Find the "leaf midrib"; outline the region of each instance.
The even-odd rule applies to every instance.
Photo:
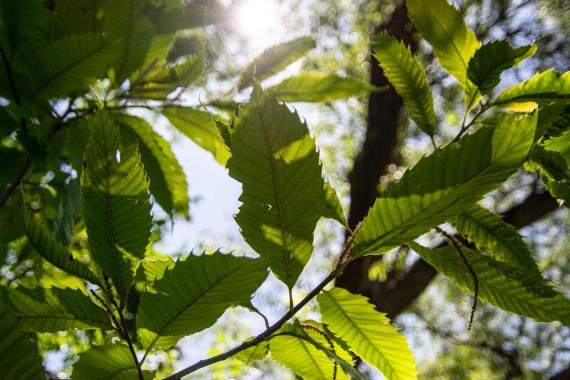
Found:
[[[362,336],[367,341],[370,346],[374,348],[375,352],[382,357],[384,361],[392,370],[394,375],[399,379],[400,377],[397,371],[390,363],[385,356],[374,344],[368,337],[368,336],[361,331],[359,327],[349,316],[344,310],[334,297],[327,293],[323,293],[327,295],[330,300],[334,303],[336,307],[341,313],[351,324],[355,328],[361,337]]]

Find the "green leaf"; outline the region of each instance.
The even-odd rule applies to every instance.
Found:
[[[404,336],[398,332],[397,328],[390,325],[390,321],[385,314],[376,311],[364,296],[352,294],[343,289],[335,288],[322,292],[317,298],[323,322],[333,332],[350,346],[358,356],[381,371],[389,380],[417,379],[416,365]]]
[[[563,200],[566,207],[570,207],[570,130],[556,137],[550,138],[541,149],[536,149],[530,159],[530,163],[538,166],[541,170],[541,178],[550,193],[555,197]]]
[[[474,243],[478,249],[485,249],[489,251],[493,257],[502,262],[531,271],[540,276],[538,267],[529,249],[516,229],[511,225],[505,222],[496,214],[478,205],[472,205],[451,221],[459,233],[465,236]]]
[[[382,34],[373,40],[375,55],[386,76],[398,93],[403,99],[407,110],[410,116],[418,126],[422,130],[431,137],[435,133],[436,121],[434,110],[432,94],[425,76],[425,71],[419,60],[413,56],[409,48],[393,37],[387,34]]]
[[[171,257],[167,256],[163,257],[158,257],[146,258],[142,260],[137,270],[136,276],[136,280],[141,282],[145,282],[149,284],[153,284],[157,280],[162,278],[166,270],[174,268],[175,263]]]
[[[148,182],[135,143],[120,148],[120,161],[117,160],[120,141],[119,129],[105,111],[98,111],[90,121],[92,133],[84,157],[84,168],[81,181],[82,191],[82,203],[87,233],[93,259],[112,280],[119,294],[124,296],[132,283],[136,262],[144,256],[149,240],[152,219],[150,213]]]
[[[113,330],[109,317],[104,310],[93,303],[91,299],[80,290],[65,288],[42,288],[28,289],[21,287],[9,291],[9,297],[18,315],[18,319],[21,327],[24,331],[37,332],[55,332],[76,329],[86,330],[93,329]]]
[[[284,80],[278,84],[266,90],[280,100],[288,102],[327,102],[361,95],[377,89],[377,88],[369,84],[356,79],[341,77],[331,74],[325,74],[317,72],[302,72],[294,76]]]
[[[235,355],[235,358],[245,363],[246,364],[250,364],[258,360],[262,360],[266,357],[269,350],[269,343],[265,341],[260,343],[255,346],[251,347],[248,349],[242,351]]]
[[[181,132],[201,147],[210,152],[219,163],[225,166],[230,154],[229,150],[224,141],[212,118],[208,113],[194,109],[185,107],[167,107],[162,111],[163,115],[167,117],[171,124]]]
[[[166,271],[161,279],[155,282],[154,287],[158,293],[154,294],[146,293],[142,295],[139,313],[137,319],[137,325],[157,334],[150,347],[165,348],[173,345],[182,337],[195,333],[212,326],[228,307],[249,302],[251,295],[261,284],[267,276],[267,266],[262,260],[214,253],[213,255],[189,256],[186,260],[177,262],[173,269]]]
[[[547,285],[542,278],[538,278],[534,272],[497,261],[474,250],[463,248],[463,252],[468,262],[476,274],[479,290],[478,296],[482,300],[490,304],[522,316],[526,316],[541,322],[559,321],[568,326],[570,325],[570,301]],[[433,250],[414,243],[409,244],[418,254],[438,271],[446,275],[463,290],[473,294],[473,279],[462,260],[452,246]]]
[[[134,84],[130,92],[133,98],[158,99],[166,99],[168,95],[180,87],[186,87],[195,81],[203,72],[205,55],[201,53],[192,56],[181,63],[169,64],[155,71],[139,84]]]
[[[419,161],[414,168],[405,173],[401,180],[390,188],[378,198],[365,219],[356,237],[353,257],[369,254],[380,254],[417,237],[451,217],[455,216],[489,192],[495,189],[510,175],[516,171],[525,159],[533,142],[537,118],[535,113],[531,115],[506,114],[499,118],[496,125],[485,127],[455,143],[451,143]]]
[[[520,83],[506,89],[493,101],[493,105],[513,106],[517,105],[512,103],[523,103],[523,107],[526,103],[546,105],[550,103],[562,102],[567,104],[570,99],[570,71],[560,74],[552,69],[538,74],[528,80]]]
[[[110,344],[102,346],[94,346],[89,350],[79,355],[79,359],[73,366],[72,378],[75,380],[130,380],[138,378],[137,370],[132,356],[127,346],[119,344]],[[152,372],[148,371],[143,371],[144,378],[148,380],[153,378]]]
[[[115,114],[115,116],[120,125],[126,128],[136,137],[141,154],[141,158],[145,169],[150,179],[150,191],[162,208],[171,215],[175,211],[186,218],[189,218],[188,209],[189,200],[188,193],[188,188],[185,175],[182,168],[174,155],[168,142],[153,130],[152,126],[148,122],[141,118],[121,113]]]
[[[121,1],[112,1],[107,4],[106,16],[106,20],[104,28],[105,33],[108,38],[119,41],[118,52],[117,57],[113,65],[117,83],[121,83],[125,79],[142,65],[150,45],[153,34],[153,27],[149,20],[142,13],[146,1],[138,0],[123,0]]]
[[[40,256],[58,268],[94,284],[99,285],[100,281],[90,270],[87,265],[75,259],[69,250],[55,238],[43,221],[26,209],[24,216],[24,220],[26,233],[30,242]]]
[[[315,47],[315,41],[310,37],[304,36],[270,47],[263,52],[250,63],[243,72],[240,78],[239,87],[240,90],[252,85],[255,80],[260,81],[280,72],[292,63],[298,60],[310,50]]]
[[[445,0],[408,0],[407,7],[412,21],[420,33],[432,46],[435,54],[443,68],[456,78],[463,87],[467,87],[467,70],[469,61],[481,44],[473,32],[465,23],[459,11]]]
[[[83,34],[64,38],[42,45],[30,59],[34,61],[34,85],[31,98],[42,98],[67,97],[71,91],[86,91],[89,85],[104,74],[114,58],[117,47],[117,43],[110,43],[106,38],[96,34]]]
[[[512,48],[508,42],[504,40],[500,40],[485,44],[475,52],[468,64],[467,76],[469,80],[469,84],[466,89],[466,102],[468,110],[475,106],[479,98],[488,93],[499,84],[501,73],[505,70],[515,66],[523,60],[531,56],[536,52],[537,48],[535,44],[528,45],[517,48]]]
[[[17,316],[9,302],[4,288],[0,288],[0,337],[0,371],[3,379],[45,379],[44,372],[42,366],[42,358],[38,355],[37,348],[37,343],[32,341],[29,334],[24,332],[19,326]]]
[[[243,191],[239,199],[242,203],[236,218],[238,224],[247,243],[268,262],[274,274],[291,289],[311,256],[313,249],[313,233],[318,219],[323,215],[325,206],[325,194],[320,162],[314,141],[309,134],[306,124],[302,122],[297,114],[292,112],[284,105],[277,102],[256,87],[251,102],[241,110],[234,129],[230,130],[230,146],[232,155],[228,162],[230,176],[242,183]]]
[[[323,213],[324,217],[330,218],[335,220],[342,224],[345,228],[349,228],[342,206],[338,197],[336,191],[329,183],[325,181],[324,183],[325,197],[325,209]]]
[[[270,340],[270,350],[273,359],[287,367],[305,379],[320,379],[324,380],[333,379],[364,379],[366,378],[349,364],[352,360],[351,355],[329,338],[322,335],[326,335],[321,324],[311,321],[306,321],[302,325],[298,322],[283,326],[279,333]],[[337,367],[335,376],[335,361],[343,370]]]

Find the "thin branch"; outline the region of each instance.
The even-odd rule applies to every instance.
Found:
[[[229,358],[242,351],[255,346],[268,339],[276,332],[290,319],[323,290],[325,286],[337,277],[342,271],[344,265],[350,257],[355,236],[358,229],[357,227],[354,232],[350,237],[345,244],[342,250],[337,263],[331,273],[316,286],[310,293],[291,309],[279,320],[254,338],[245,342],[230,350],[207,359],[201,360],[190,366],[164,379],[166,380],[178,380],[187,375],[203,368]]]
[[[435,226],[436,231],[443,235],[454,248],[462,260],[464,264],[471,276],[473,280],[474,284],[474,298],[472,307],[468,326],[468,330],[471,329],[478,301],[479,285],[478,279],[476,274],[474,270],[467,259],[461,247],[461,246],[455,238],[440,228]]]

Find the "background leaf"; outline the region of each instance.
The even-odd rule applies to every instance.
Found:
[[[24,213],[25,230],[29,240],[40,256],[55,266],[60,269],[90,282],[99,286],[100,282],[93,272],[91,272],[87,265],[73,258],[71,252],[53,236],[44,222],[39,219],[39,217],[32,215],[31,211],[27,210]]]
[[[257,57],[245,68],[240,78],[239,87],[240,90],[252,85],[254,77],[258,81],[265,79],[281,71],[307,53],[307,52],[315,47],[315,42],[312,37],[304,36],[268,48]]]
[[[361,95],[376,90],[376,87],[356,79],[336,76],[332,74],[326,74],[315,72],[302,72],[294,76],[284,80],[278,84],[267,89],[267,92],[270,93],[280,100],[288,102],[327,102]]]
[[[433,97],[425,76],[425,71],[422,65],[419,61],[404,44],[388,34],[382,34],[374,39],[373,44],[375,55],[379,62],[385,75],[401,97],[402,97],[407,110],[410,116],[418,126],[422,130],[430,136],[434,136],[436,125],[436,120],[433,103]]]
[[[168,119],[173,126],[201,147],[210,152],[219,163],[225,166],[228,159],[231,154],[214,122],[208,113],[194,109],[185,107],[166,107],[162,112]]]
[[[467,70],[469,61],[481,44],[473,32],[466,24],[458,10],[445,0],[407,0],[407,6],[411,20],[421,34],[432,46],[441,66],[457,79],[462,86],[466,88],[467,80]]]
[[[189,201],[188,192],[188,187],[185,175],[182,168],[173,153],[170,145],[167,141],[154,131],[151,125],[143,119],[133,116],[125,114],[116,114],[116,118],[118,122],[135,136],[138,142],[138,146],[141,153],[141,158],[146,172],[150,179],[149,189],[157,201],[165,211],[171,214],[175,211],[186,218],[189,219],[188,208]]]

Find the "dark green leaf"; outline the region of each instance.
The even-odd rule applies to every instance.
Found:
[[[228,307],[249,302],[251,295],[261,284],[267,276],[266,264],[261,260],[214,253],[213,255],[191,256],[182,261],[177,262],[173,269],[166,271],[161,279],[155,282],[154,287],[158,293],[154,294],[146,293],[142,295],[137,325],[157,334],[153,342],[149,343],[148,351],[151,347],[160,348],[167,348],[175,344],[181,337],[195,333],[212,326]]]
[[[26,233],[30,242],[40,256],[58,268],[94,284],[100,284],[99,279],[90,270],[87,265],[75,259],[72,255],[70,251],[53,236],[43,221],[39,219],[39,215],[34,215],[26,209],[24,219]]]
[[[136,143],[121,148],[118,155],[120,139],[119,129],[105,111],[98,111],[91,120],[91,137],[85,153],[84,168],[82,179],[82,203],[88,237],[93,259],[112,280],[120,295],[126,294],[132,282],[137,261],[144,256],[150,236],[151,219],[148,186],[148,180],[145,174],[137,148]]]
[[[142,15],[142,11],[146,1],[138,0],[122,0],[120,1],[111,1],[107,3],[105,30],[106,35],[110,40],[119,40],[118,52],[117,57],[113,64],[116,81],[120,83],[136,70],[137,70],[144,60],[152,39],[153,29],[152,25],[148,19]]]
[[[103,309],[95,305],[88,296],[81,291],[76,289],[44,288],[27,289],[20,287],[9,292],[9,297],[15,308],[21,328],[26,331],[37,332],[55,332],[76,329],[86,330],[93,329],[113,330],[109,317]]]
[[[504,40],[500,40],[485,44],[477,50],[469,62],[467,74],[469,81],[466,91],[466,102],[469,110],[475,105],[480,97],[490,92],[500,81],[500,77],[502,72],[507,69],[515,66],[520,62],[534,54],[537,49],[536,45],[532,44],[513,49],[508,42]]]
[[[20,379],[41,380],[45,379],[44,372],[42,366],[42,358],[38,355],[36,342],[32,342],[29,335],[21,330],[18,324],[18,319],[7,298],[6,290],[0,287],[0,372],[3,379]]]
[[[97,78],[103,75],[113,60],[117,49],[116,43],[110,43],[106,38],[96,34],[82,34],[61,39],[44,45],[36,51],[33,57],[27,58],[34,61],[34,84],[32,92],[34,98],[48,98],[68,96],[70,91],[87,91],[90,84]]]
[[[156,200],[167,213],[172,214],[174,210],[186,218],[189,218],[188,209],[189,200],[188,193],[188,188],[185,175],[181,167],[171,149],[170,144],[154,131],[150,124],[141,118],[125,114],[116,114],[115,116],[118,122],[136,136],[144,167],[150,179],[150,190]]]
[[[73,380],[132,380],[138,378],[137,370],[132,356],[127,346],[118,344],[111,345],[109,344],[102,346],[94,346],[89,350],[79,355],[79,360],[74,364],[72,376]],[[152,372],[148,371],[143,371],[145,380],[149,380],[153,378]]]

